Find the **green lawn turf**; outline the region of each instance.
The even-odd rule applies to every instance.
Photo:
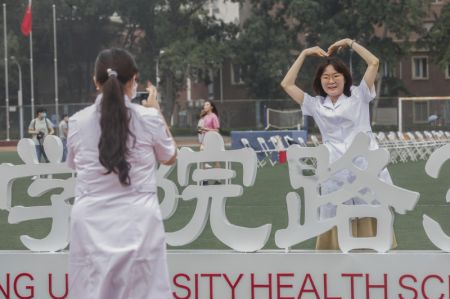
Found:
[[[404,215],[396,214],[395,223],[395,230],[398,243],[398,249],[408,249],[412,250],[425,249],[436,249],[427,238],[422,226],[422,215],[426,214],[438,221],[446,232],[450,234],[450,204],[445,203],[445,195],[450,186],[450,163],[445,164],[438,179],[434,179],[427,176],[424,170],[425,161],[411,163],[390,165],[389,168],[395,184],[401,187],[419,192],[421,197],[415,210]],[[275,249],[274,236],[276,230],[286,227],[288,222],[285,197],[288,192],[294,191],[289,183],[287,164],[273,167],[267,165],[258,171],[254,187],[244,188],[244,195],[240,198],[228,198],[227,203],[227,215],[230,222],[236,225],[255,227],[268,223],[272,224],[272,232],[265,249]],[[25,234],[37,238],[41,238],[48,234],[52,221],[48,219],[27,221],[19,224],[8,224],[7,219],[8,215],[7,211],[0,211],[0,250],[17,249],[24,249],[19,237]],[[50,204],[49,194],[37,199],[29,197],[26,192],[30,182],[30,177],[17,180],[13,187],[13,205],[20,205],[29,206]],[[165,224],[167,231],[175,231],[187,224],[192,216],[196,201],[181,201],[175,213]],[[198,239],[190,245],[176,248],[185,249],[227,249],[212,233],[208,224]],[[17,164],[21,161],[15,153],[0,153],[0,162]],[[314,240],[309,240],[293,247],[295,249],[314,249]],[[238,168],[238,177],[233,180],[237,183],[242,182],[241,175],[242,169]],[[175,177],[174,172],[171,177]]]

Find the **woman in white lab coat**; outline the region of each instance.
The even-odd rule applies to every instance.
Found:
[[[317,46],[303,50],[289,70],[281,84],[284,89],[295,101],[301,105],[303,114],[313,117],[320,131],[323,143],[330,150],[330,164],[342,157],[351,144],[355,136],[360,132],[366,132],[371,138],[370,149],[376,149],[377,145],[371,133],[369,103],[375,96],[374,83],[378,72],[379,60],[369,51],[354,40],[347,38],[336,42],[329,47],[327,52]],[[344,47],[348,47],[354,50],[368,64],[363,78],[358,86],[352,86],[352,78],[347,66],[338,59],[329,56],[336,50]],[[314,90],[318,95],[314,97],[301,90],[294,82],[307,56],[318,56],[326,59],[318,67],[314,79],[313,86]],[[353,233],[358,237],[370,237],[376,235],[376,224],[371,217],[353,220]],[[345,170],[321,185],[322,194],[332,193],[340,188],[342,179],[351,181],[353,174]],[[317,238],[316,249],[339,249],[337,241],[337,232],[335,227]],[[336,206],[330,204],[320,207],[320,218],[325,219],[334,217],[336,213]],[[378,176],[386,182],[392,183],[389,173],[386,168]],[[362,204],[358,199],[351,199],[346,204]],[[361,158],[357,163],[362,166],[368,162]]]
[[[101,52],[96,59],[94,79],[95,84],[100,91],[95,103],[72,116],[69,122],[68,149],[67,164],[76,170],[76,194],[71,216],[71,238],[69,256],[69,297],[79,299],[171,298],[165,248],[165,235],[157,197],[156,173],[158,161],[164,164],[172,164],[176,159],[176,146],[161,114],[156,99],[156,89],[151,87],[146,107],[131,103],[130,99],[135,97],[137,85],[136,81],[137,67],[131,55],[123,49],[109,49]]]

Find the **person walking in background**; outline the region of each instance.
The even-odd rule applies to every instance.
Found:
[[[378,72],[379,60],[369,51],[354,40],[347,38],[336,42],[329,47],[327,52],[317,46],[303,50],[289,70],[281,83],[282,87],[295,101],[301,105],[303,114],[312,116],[319,128],[323,142],[330,152],[330,163],[334,162],[343,156],[353,141],[354,137],[360,132],[368,134],[371,139],[370,149],[378,149],[377,143],[372,133],[370,122],[369,102],[374,99],[375,95],[374,83]],[[330,57],[336,50],[345,47],[350,47],[368,64],[363,78],[358,86],[352,86],[352,77],[348,68],[340,59]],[[318,66],[313,83],[314,90],[318,95],[314,97],[306,93],[295,84],[296,79],[305,59],[310,56],[324,57],[324,61]],[[362,218],[353,220],[353,233],[355,237],[371,237],[376,236],[376,221],[372,218]],[[321,184],[321,194],[331,193],[341,188],[340,182],[354,180],[354,174],[346,169],[335,174],[332,178]],[[337,231],[335,226],[333,229],[319,236],[316,245],[316,249],[339,249],[337,238]],[[322,220],[336,216],[336,205],[328,204],[320,207],[319,216]],[[392,184],[392,180],[386,168],[378,175],[383,181]],[[359,156],[354,163],[363,170],[367,167],[367,160]],[[346,204],[366,204],[361,200],[354,198],[346,202]],[[394,238],[393,247],[396,243]]]
[[[46,109],[42,108],[38,108],[36,112],[36,117],[30,123],[28,129],[28,133],[31,134],[33,142],[34,142],[36,150],[37,158],[39,162],[42,162],[42,157],[46,163],[48,160],[44,150],[43,144],[44,140],[47,135],[54,135],[53,123],[47,118],[47,113]]]
[[[203,104],[201,115],[205,115],[201,118],[202,122],[201,125],[201,129],[199,129],[199,139],[201,142],[200,149],[203,149],[203,142],[204,138],[207,133],[212,131],[219,132],[220,128],[219,114],[217,109],[215,105],[212,101],[208,100]],[[212,166],[208,163],[204,163],[204,168],[212,168]],[[220,162],[215,162],[215,168],[221,168]],[[207,181],[203,181],[202,184],[207,185],[210,183]],[[220,181],[214,181],[214,184],[220,184]]]
[[[100,52],[95,63],[94,82],[100,92],[94,104],[73,115],[69,120],[68,149],[67,164],[77,171],[74,203],[71,214],[71,238],[69,256],[69,297],[77,299],[84,298],[109,299],[129,298],[138,299],[167,299],[172,298],[166,258],[165,234],[157,194],[156,174],[158,161],[163,164],[173,164],[176,160],[176,145],[162,116],[156,98],[156,88],[153,88],[144,106],[131,103],[137,88],[136,77],[138,70],[133,57],[127,51],[120,49],[108,49]]]
[[[202,143],[203,141],[204,135],[208,132],[212,131],[219,132],[220,127],[219,114],[217,109],[215,105],[212,101],[209,100],[205,101],[202,111],[204,113],[202,129],[200,130],[203,136],[202,137]]]
[[[66,160],[67,152],[67,144],[68,126],[69,118],[67,114],[64,114],[62,119],[60,123],[59,122],[58,130],[59,136],[62,142],[63,146],[63,153],[62,160],[60,161],[64,162]]]

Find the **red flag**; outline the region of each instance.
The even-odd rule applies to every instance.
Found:
[[[31,0],[29,0],[29,4],[28,5],[23,19],[21,25],[21,30],[24,36],[29,36],[29,35],[32,30],[32,19],[31,4]]]

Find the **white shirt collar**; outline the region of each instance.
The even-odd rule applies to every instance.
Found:
[[[328,108],[333,109],[334,109],[340,106],[343,100],[346,100],[344,99],[348,98],[345,94],[341,94],[340,96],[334,104],[333,103],[331,100],[331,99],[328,95],[324,100],[323,105]]]

